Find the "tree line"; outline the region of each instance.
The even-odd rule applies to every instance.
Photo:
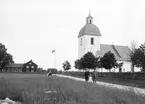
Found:
[[[83,70],[91,69],[96,70],[96,68],[104,68],[110,71],[113,67],[116,68],[120,67],[122,64],[123,63],[117,63],[116,59],[114,55],[114,54],[109,51],[110,52],[105,53],[103,57],[95,57],[93,53],[91,52],[86,53],[82,58],[78,59],[74,62],[75,66],[74,66],[76,69]],[[67,61],[66,60],[63,64],[63,69],[65,70],[69,70],[71,67],[70,63]]]
[[[103,57],[99,57],[93,56],[95,55],[91,52],[86,53],[83,57],[75,61],[75,68],[80,70],[84,70],[91,69],[96,70],[98,68],[104,68],[110,71],[112,68],[116,68],[119,67],[120,63],[117,63],[117,61],[114,54],[110,51],[106,53],[105,53]]]
[[[79,59],[78,59],[74,62],[75,66],[74,66],[76,69],[83,70],[91,69],[96,70],[98,68],[105,68],[105,69],[110,71],[112,68],[117,69],[115,68],[119,68],[120,73],[122,71],[122,67],[123,63],[118,63],[114,54],[110,51],[106,53],[102,56],[104,57],[98,57],[94,56],[94,54],[90,52],[89,52],[84,55]],[[131,51],[129,53],[130,58],[132,66],[131,69],[132,72],[134,72],[134,67],[138,67],[141,68],[142,73],[143,72],[145,72],[145,43],[140,45],[137,49],[135,46],[135,43],[131,43],[132,47],[131,46]],[[63,69],[65,70],[69,70],[71,68],[71,64],[67,61],[66,60],[63,64]]]

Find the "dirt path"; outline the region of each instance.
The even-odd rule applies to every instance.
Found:
[[[122,85],[113,84],[99,81],[97,81],[96,84],[108,87],[113,88],[117,88],[121,90],[133,90],[136,94],[140,94],[144,96],[145,96],[145,89],[134,87]],[[80,78],[69,76],[59,74],[56,76],[61,77],[68,78],[78,81],[85,81],[85,79],[81,78]],[[89,82],[92,82],[92,80],[89,80]]]

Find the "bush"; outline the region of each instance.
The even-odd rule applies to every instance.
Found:
[[[63,73],[62,70],[57,71],[58,74],[62,74]]]
[[[98,77],[115,78],[126,79],[144,80],[145,80],[145,73],[143,72],[138,72],[134,73],[128,72],[122,73],[108,72],[99,72],[98,76],[99,75]],[[84,72],[76,72],[70,71],[72,72],[65,72],[62,74],[69,75],[79,77],[84,77]]]

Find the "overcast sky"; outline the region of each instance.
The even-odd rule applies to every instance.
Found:
[[[102,35],[101,40],[101,44],[112,44],[129,46],[131,41],[135,40],[137,43],[139,45],[145,42],[145,0],[0,0],[0,42],[4,44],[8,50],[8,52],[12,54],[16,63],[23,63],[28,61],[32,59],[35,63],[39,65],[39,67],[48,68],[54,66],[54,55],[52,52],[53,49],[56,49],[57,68],[62,70],[62,63],[66,60],[71,61],[72,65],[77,58],[78,52],[78,42],[77,37],[80,30],[86,23],[86,18],[88,15],[90,9],[92,17],[94,18],[93,23],[99,28]]]

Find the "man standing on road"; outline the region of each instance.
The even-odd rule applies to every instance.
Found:
[[[91,72],[87,71],[83,74],[85,74],[84,77],[85,75],[85,80],[88,82],[90,74],[90,73]]]
[[[97,75],[97,71],[93,70],[95,71],[92,73],[92,79],[93,83],[96,83]]]

